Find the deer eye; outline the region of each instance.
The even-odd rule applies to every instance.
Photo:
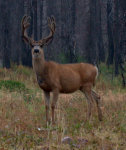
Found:
[[[31,48],[35,47],[33,46],[35,45],[31,45]]]
[[[40,45],[41,48],[43,48],[43,45]]]

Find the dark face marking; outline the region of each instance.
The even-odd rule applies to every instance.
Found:
[[[45,54],[43,54],[43,50],[41,46],[38,44],[34,45],[33,44],[32,51],[32,58],[38,59],[36,58],[43,58],[41,57]]]

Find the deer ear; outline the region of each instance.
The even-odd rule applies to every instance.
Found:
[[[34,46],[33,44],[30,45],[32,49]]]

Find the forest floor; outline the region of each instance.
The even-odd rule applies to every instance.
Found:
[[[83,150],[126,150],[126,89],[123,89],[119,83],[120,78],[115,80],[111,83],[112,79],[108,77],[99,76],[95,89],[101,97],[101,107],[103,114],[103,121],[98,121],[96,107],[93,110],[93,114],[90,121],[86,121],[87,104],[85,96],[79,91],[72,94],[61,94],[58,101],[56,111],[56,125],[51,125],[46,126],[45,117],[45,111],[43,95],[42,91],[37,84],[34,73],[33,73],[32,69],[20,66],[13,66],[13,69],[0,69],[0,150],[74,150],[78,149]],[[69,137],[70,139],[68,144],[61,142],[65,137]]]

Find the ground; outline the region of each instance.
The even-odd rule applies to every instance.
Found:
[[[101,97],[101,107],[103,114],[103,121],[98,121],[96,105],[93,110],[93,114],[90,120],[86,120],[87,104],[86,99],[82,93],[78,91],[72,94],[64,94],[60,95],[57,105],[56,112],[56,124],[47,126],[45,120],[45,113],[44,100],[42,91],[37,84],[33,71],[29,68],[21,66],[13,66],[12,69],[0,69],[0,150],[66,150],[74,150],[78,149],[83,150],[126,150],[126,89],[122,88],[116,80],[112,85],[110,78],[102,78],[103,76],[101,74],[97,80],[96,87],[94,88]],[[72,139],[72,143],[66,144],[61,142],[64,137],[68,137]]]

